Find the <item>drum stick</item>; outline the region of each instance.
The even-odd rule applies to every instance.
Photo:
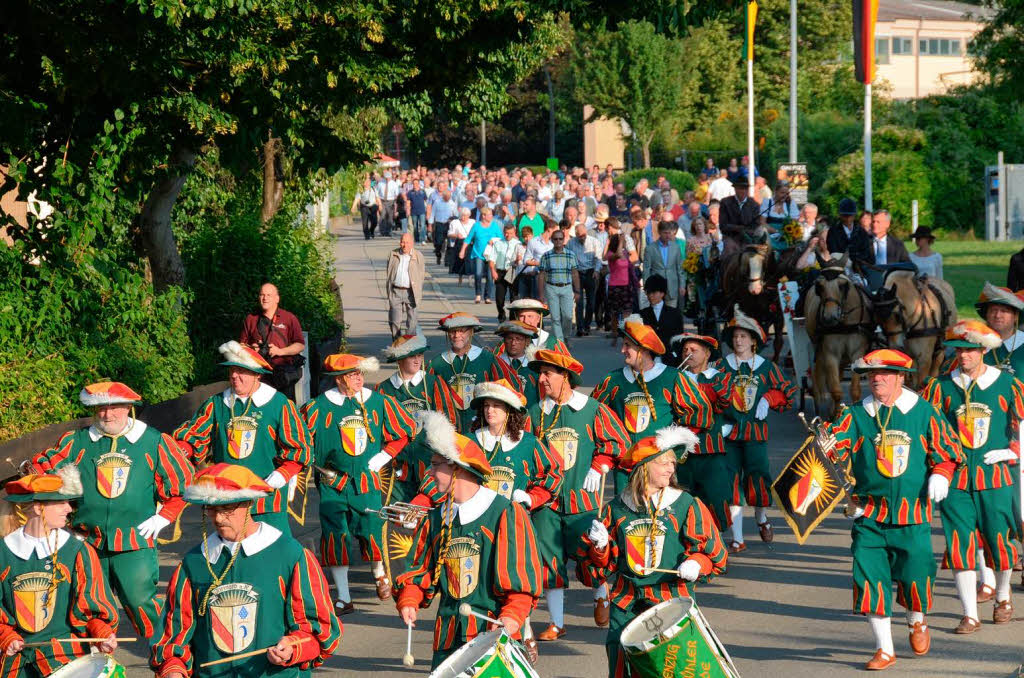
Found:
[[[415,660],[411,651],[412,635],[413,627],[412,623],[408,623],[407,640],[407,646],[405,655],[403,657],[403,666],[410,667],[414,666]]]
[[[237,660],[256,656],[265,653],[269,650],[277,646],[276,643],[274,646],[270,646],[260,649],[254,650],[207,662],[200,664],[200,668],[205,668],[211,666],[232,662]],[[289,640],[285,643],[289,645],[294,645],[299,644],[294,641]]]
[[[648,574],[656,572],[661,573],[666,573],[678,575],[678,570],[671,569],[657,568],[644,568],[645,574]]]
[[[504,626],[500,620],[473,611],[468,603],[463,603],[459,608],[459,613],[467,617],[471,616],[480,618],[485,620],[498,626]]]
[[[49,646],[52,642],[63,643],[98,643],[110,641],[110,638],[65,638],[63,639],[54,639],[49,641],[30,643],[25,644],[24,647],[40,647]],[[113,639],[119,642],[132,642],[137,641],[137,637],[118,637]]]

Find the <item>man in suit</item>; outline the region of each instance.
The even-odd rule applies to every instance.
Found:
[[[885,266],[900,263],[910,263],[909,253],[901,239],[887,235],[891,225],[891,216],[887,210],[879,210],[873,213],[872,225],[874,236],[874,241],[872,245],[874,253],[874,265]]]
[[[410,334],[416,334],[418,326],[417,307],[422,298],[422,288],[425,275],[425,266],[421,253],[414,248],[412,233],[405,232],[401,237],[399,248],[392,251],[389,256],[386,269],[386,286],[389,305],[388,320],[393,339]]]
[[[744,235],[752,230],[758,225],[760,213],[759,206],[749,195],[749,182],[745,176],[741,176],[733,182],[735,194],[722,199],[720,205],[720,215],[721,231],[725,240],[725,248],[722,256],[728,256],[741,250],[744,240]]]
[[[838,254],[847,253],[851,261],[858,269],[867,264],[873,264],[875,260],[870,236],[856,223],[857,209],[856,202],[850,198],[843,198],[839,204],[839,214],[841,225],[828,228],[826,239],[826,247],[828,252]]]
[[[684,333],[684,320],[680,310],[665,303],[666,294],[668,287],[665,278],[657,273],[647,278],[644,285],[644,290],[650,305],[640,310],[640,314],[644,324],[654,329],[657,336],[666,347],[670,346],[671,337]],[[678,366],[680,361],[676,347],[662,355],[662,362],[673,367]]]
[[[677,223],[673,221],[662,221],[657,225],[658,233],[658,239],[645,248],[643,258],[643,274],[646,290],[646,282],[652,275],[659,275],[664,279],[667,286],[666,304],[678,308],[680,298],[685,294],[685,276],[682,266],[683,262],[680,248],[676,240]]]

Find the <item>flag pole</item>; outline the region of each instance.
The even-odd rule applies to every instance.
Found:
[[[870,82],[865,85],[864,116],[864,171],[865,193],[865,211],[873,211],[872,176],[872,86]]]
[[[754,131],[754,99],[753,76],[753,60],[748,58],[747,63],[748,114],[748,181],[750,185],[750,190],[753,191],[755,180]]]

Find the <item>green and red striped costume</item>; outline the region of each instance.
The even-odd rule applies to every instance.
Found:
[[[478,346],[471,346],[466,356],[456,356],[450,351],[446,351],[436,356],[427,363],[427,374],[433,374],[444,380],[458,397],[456,404],[458,412],[457,430],[465,435],[470,435],[470,425],[475,413],[470,407],[474,384],[505,379],[520,390],[520,379],[507,363],[499,360],[490,351],[486,351]]]
[[[539,401],[540,397],[537,373],[528,367],[529,359],[526,355],[519,358],[509,358],[506,353],[504,351],[497,353],[499,361],[507,366],[515,372],[520,380],[520,385],[523,394],[526,398],[528,407]],[[500,344],[498,348],[504,348],[504,344]]]
[[[474,437],[484,451],[493,471],[483,484],[510,501],[515,490],[525,491],[531,498],[530,512],[534,512],[550,502],[558,493],[562,483],[562,470],[559,462],[554,459],[547,448],[530,431],[523,431],[518,441],[513,441],[507,434],[498,439],[484,427],[474,432]]]
[[[36,540],[24,534],[24,528],[19,528],[4,538],[0,551],[0,644],[5,646],[18,635],[28,644],[70,637],[108,637],[117,632],[118,618],[112,596],[95,550],[86,543],[75,538],[65,530],[53,530],[46,540]],[[26,648],[14,656],[5,658],[3,678],[22,678],[26,676],[47,676],[74,659],[90,654],[90,644],[51,643],[40,647]],[[46,595],[52,572],[52,548],[56,544],[56,566],[61,576],[48,606],[40,597]]]
[[[454,509],[455,516],[448,516],[444,507],[433,511],[429,519],[421,522],[414,535],[413,558],[410,569],[397,577],[395,587],[398,608],[408,607],[427,608],[435,596],[441,596],[434,626],[432,668],[440,664],[457,649],[486,629],[486,622],[478,618],[460,615],[460,604],[468,603],[475,612],[495,618],[510,616],[522,622],[530,613],[542,591],[541,564],[530,516],[523,506],[509,501],[482,485],[475,495]],[[435,575],[439,558],[442,560],[437,581]]]
[[[686,462],[677,466],[677,480],[710,509],[720,531],[730,526],[732,522],[729,506],[735,494],[734,476],[730,471],[722,431],[724,425],[734,425],[729,416],[731,397],[731,373],[710,367],[695,376],[699,387],[712,405],[714,416],[713,426],[705,431],[698,445],[688,456]]]

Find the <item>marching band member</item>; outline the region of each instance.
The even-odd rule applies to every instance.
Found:
[[[534,354],[529,366],[539,374],[538,381],[546,397],[528,409],[536,434],[562,468],[563,479],[560,491],[551,503],[533,514],[539,549],[544,565],[544,587],[552,623],[536,637],[542,641],[553,641],[565,635],[564,618],[564,593],[568,582],[567,560],[575,559],[580,538],[588,529],[602,500],[603,476],[610,471],[628,445],[629,437],[615,413],[606,405],[573,389],[580,385],[583,365],[568,354],[542,349]],[[607,587],[603,582],[583,581],[594,585],[594,620],[600,628],[608,625],[609,605]]]
[[[897,601],[907,608],[911,650],[919,656],[928,653],[931,635],[924,618],[930,607],[936,566],[931,548],[930,533],[932,503],[945,500],[954,471],[965,460],[952,428],[930,403],[903,386],[906,373],[913,371],[913,360],[897,350],[874,350],[855,362],[852,369],[867,374],[872,395],[842,410],[834,423],[825,428],[836,437],[835,454],[837,462],[848,465],[856,482],[851,501],[856,510],[852,536],[854,611],[867,616],[875,638],[876,652],[865,669],[882,671],[895,663],[891,626],[893,584],[897,584]]]
[[[503,339],[495,351],[499,360],[507,365],[519,378],[528,406],[532,405],[540,399],[539,390],[536,373],[529,369],[529,355],[536,350],[531,342],[538,336],[538,330],[533,326],[518,320],[510,320],[501,324],[494,333]]]
[[[677,478],[680,483],[703,502],[710,510],[720,531],[731,525],[730,503],[733,496],[733,477],[725,454],[724,439],[733,429],[734,425],[727,417],[730,410],[731,394],[730,373],[709,365],[712,351],[718,349],[718,341],[712,337],[693,334],[681,334],[672,339],[673,344],[682,345],[679,352],[683,359],[680,369],[684,369],[697,383],[713,406],[714,420],[712,427],[706,430],[697,447],[689,453],[686,464],[678,465]]]
[[[376,386],[377,391],[396,400],[408,414],[414,417],[417,412],[426,410],[440,412],[455,424],[458,420],[457,397],[443,379],[424,371],[424,353],[429,347],[424,336],[419,334],[399,337],[383,352],[388,363],[397,363],[398,369],[393,375]],[[416,494],[429,466],[429,455],[424,452],[422,445],[408,445],[401,456],[396,458],[394,462],[396,480],[392,490],[391,501],[396,502],[409,502]]]
[[[313,554],[294,539],[269,523],[253,520],[252,503],[267,498],[273,489],[245,466],[218,463],[197,473],[194,484],[185,489],[184,499],[203,508],[203,540],[186,554],[169,579],[163,634],[152,647],[150,664],[160,678],[203,678],[230,675],[252,678],[296,678],[306,676],[336,650],[342,634],[341,624],[333,611],[324,575]],[[200,665],[266,647],[266,652],[228,662],[217,668],[204,668]],[[206,535],[207,520],[212,524],[217,534]]]
[[[789,408],[797,388],[785,378],[777,365],[756,353],[766,343],[767,337],[757,321],[743,313],[736,307],[734,315],[722,333],[722,341],[734,351],[719,363],[722,371],[729,373],[731,385],[731,404],[726,417],[735,422],[734,428],[725,438],[726,457],[733,477],[733,495],[730,510],[732,521],[732,538],[729,547],[730,554],[746,550],[743,534],[743,500],[755,509],[755,517],[761,539],[768,544],[773,540],[773,529],[767,518],[766,508],[771,505],[770,487],[772,482],[767,453],[768,430],[767,417],[769,408],[781,412]]]
[[[518,387],[518,378],[506,363],[497,360],[492,353],[472,344],[474,333],[483,328],[479,320],[471,314],[456,312],[439,319],[439,328],[446,333],[449,349],[430,360],[426,371],[443,379],[457,396],[458,418],[456,426],[459,431],[469,432],[473,413],[469,406],[475,384],[484,381],[494,381],[504,378]]]
[[[975,307],[979,315],[990,328],[999,334],[1001,341],[1000,345],[986,352],[984,356],[985,363],[996,367],[1013,375],[1018,374],[1024,376],[1024,332],[1018,329],[1021,311],[1024,310],[1024,301],[1008,288],[997,287],[987,281]]]
[[[192,418],[177,429],[172,435],[196,467],[206,463],[239,463],[262,477],[273,491],[252,503],[255,519],[272,525],[286,534],[290,534],[287,511],[287,490],[281,490],[311,462],[310,449],[305,428],[292,401],[272,387],[261,382],[261,376],[272,372],[270,365],[255,350],[231,340],[218,348],[226,360],[220,364],[229,368],[229,386],[223,393],[212,396],[203,403]]]
[[[357,537],[363,559],[370,562],[378,597],[386,601],[391,595],[391,583],[385,573],[383,562],[383,521],[377,512],[382,506],[382,484],[378,472],[402,451],[416,430],[416,423],[393,398],[364,387],[365,375],[380,368],[377,360],[349,354],[333,354],[324,359],[322,375],[334,377],[336,386],[304,405],[302,415],[312,441],[320,495],[321,545],[321,563],[329,568],[337,589],[337,614],[344,615],[354,611],[348,584],[349,556],[347,544],[349,536]]]
[[[409,626],[416,621],[419,609],[428,607],[435,596],[440,595],[434,634],[432,668],[436,667],[456,650],[484,630],[478,617],[460,615],[460,605],[469,604],[474,612],[498,619],[510,636],[517,637],[519,630],[541,592],[541,564],[528,511],[523,504],[509,500],[483,484],[493,472],[485,453],[476,442],[458,433],[446,418],[436,413],[420,412],[425,438],[432,454],[430,471],[445,499],[441,507],[420,523],[415,533],[411,568],[396,579],[397,606],[400,617]]]
[[[82,498],[82,484],[78,468],[72,464],[65,464],[53,475],[30,474],[5,484],[6,499],[24,507],[28,522],[5,537],[0,551],[0,651],[3,655],[0,673],[5,678],[48,676],[78,657],[88,655],[90,651],[88,643],[57,643],[48,641],[72,637],[106,639],[92,644],[102,653],[112,653],[117,647],[116,632],[118,617],[111,593],[95,550],[87,543],[74,537],[63,528],[73,510],[70,502]]]
[[[995,590],[994,624],[1002,624],[1011,621],[1013,609],[1010,600],[1010,580],[1017,553],[1014,543],[1019,523],[1015,506],[1017,470],[1009,467],[1019,461],[1019,427],[1024,414],[1024,385],[1010,374],[983,362],[984,357],[1003,343],[998,333],[979,321],[965,320],[957,323],[946,333],[945,346],[956,348],[958,367],[950,374],[930,381],[922,396],[936,406],[958,433],[966,461],[956,472],[948,495],[941,505],[942,519],[946,540],[948,561],[952,569],[964,615],[954,632],[968,635],[980,629],[975,556],[994,572]]]
[[[665,353],[665,346],[653,328],[644,324],[639,315],[632,315],[626,318],[618,332],[624,338],[620,351],[623,356],[625,365],[610,372],[594,389],[592,397],[611,408],[625,426],[631,444],[659,429],[674,423],[688,427],[696,433],[710,429],[713,423],[713,411],[710,403],[695,381],[657,359]],[[620,492],[626,485],[628,474],[617,468],[614,474],[616,492]]]
[[[510,320],[518,321],[537,329],[537,335],[532,339],[531,344],[538,349],[547,349],[569,354],[567,346],[561,341],[543,329],[543,319],[551,313],[546,305],[536,299],[522,298],[514,301],[506,306]],[[499,354],[504,350],[500,345],[497,350]]]
[[[698,442],[698,436],[684,427],[670,426],[634,443],[620,461],[621,467],[629,470],[628,484],[609,506],[610,510],[603,520],[594,519],[588,532],[583,538],[578,557],[594,578],[607,578],[611,589],[611,619],[605,643],[609,678],[622,678],[631,675],[620,644],[621,632],[637,615],[658,604],[676,597],[690,597],[690,583],[707,580],[726,571],[727,553],[709,510],[702,502],[679,487],[676,481],[677,464],[689,463],[686,457]]]
[[[137,632],[147,639],[159,636],[163,601],[157,594],[159,575],[157,538],[161,530],[175,522],[185,506],[180,493],[192,480],[193,468],[172,438],[134,418],[133,408],[142,397],[122,382],[102,382],[86,386],[79,395],[82,404],[94,408],[93,425],[63,434],[54,446],[36,455],[30,464],[34,473],[45,474],[69,466],[96,470],[81,479],[83,491],[74,513],[74,527],[96,550],[105,578],[115,592]]]

